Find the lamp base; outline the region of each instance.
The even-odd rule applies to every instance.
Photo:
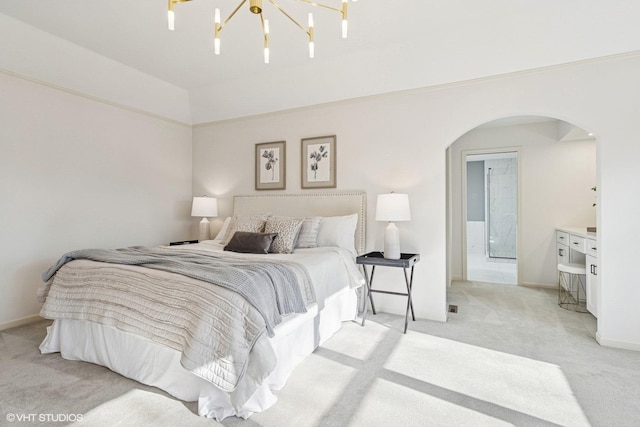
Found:
[[[400,250],[399,235],[399,231],[397,227],[393,222],[389,222],[385,230],[384,252],[383,253],[384,258],[391,259],[400,259]]]
[[[199,236],[198,240],[200,241],[209,240],[210,238],[210,224],[209,220],[205,217],[204,217],[199,224]]]

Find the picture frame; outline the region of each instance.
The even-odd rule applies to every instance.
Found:
[[[301,188],[306,189],[329,188],[336,188],[337,184],[336,158],[336,147],[337,143],[335,135],[308,138],[301,139]]]
[[[255,145],[255,190],[281,190],[286,189],[286,141],[278,141],[274,142],[260,143]]]

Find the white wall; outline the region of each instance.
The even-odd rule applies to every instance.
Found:
[[[592,205],[595,199],[592,189],[596,182],[596,141],[575,141],[559,142],[557,124],[553,121],[509,126],[478,128],[460,137],[451,147],[452,171],[451,196],[453,212],[452,247],[452,278],[461,279],[463,274],[462,195],[461,168],[465,150],[470,150],[519,147],[521,217],[517,220],[520,228],[520,272],[521,284],[553,286],[556,282],[555,228],[559,226],[592,226],[596,224],[596,210]]]
[[[640,131],[640,89],[636,79],[640,72],[640,54],[619,57],[500,77],[459,85],[378,97],[194,128],[194,194],[205,191],[222,198],[221,215],[229,214],[232,194],[253,193],[254,143],[287,140],[287,192],[300,192],[300,137],[336,134],[338,139],[338,189],[363,189],[369,194],[367,249],[382,248],[384,224],[374,222],[375,195],[393,190],[410,193],[412,208],[412,222],[399,224],[404,251],[421,252],[421,262],[416,266],[415,305],[418,316],[438,320],[446,319],[447,245],[446,148],[463,134],[479,125],[502,117],[531,114],[559,118],[596,133],[599,145],[598,160],[600,168],[598,218],[602,304],[598,327],[599,340],[610,345],[640,348],[640,313],[637,309],[640,298],[640,264],[634,260],[633,237],[640,237],[640,203],[635,196],[640,175],[636,164],[640,149],[635,137]],[[402,298],[382,295],[378,305],[381,310],[402,312]],[[398,287],[402,280],[390,272],[377,279]]]
[[[40,307],[36,300],[36,291],[41,283],[40,275],[66,251],[89,247],[120,247],[132,245],[155,245],[194,236],[193,220],[189,217],[191,200],[191,128],[94,101],[0,72],[0,234],[3,243],[0,252],[0,328],[19,324],[20,320],[38,314]]]
[[[183,123],[191,123],[191,110],[187,91],[147,74],[31,26],[0,13],[0,71],[7,70],[32,79],[69,90],[87,96],[111,102],[131,109],[143,111]]]

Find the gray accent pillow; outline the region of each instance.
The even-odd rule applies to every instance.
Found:
[[[236,231],[229,242],[224,248],[225,251],[244,253],[267,254],[270,250],[273,242],[277,235],[277,233],[260,233]]]
[[[273,253],[292,253],[294,249],[294,246],[304,218],[276,217],[271,217],[267,219],[264,230],[265,233],[275,233],[277,234],[270,251]]]
[[[239,231],[261,233],[264,231],[264,226],[269,214],[263,214],[265,215],[249,216],[233,216],[228,226],[226,234],[220,243],[224,245],[228,244],[235,232]]]

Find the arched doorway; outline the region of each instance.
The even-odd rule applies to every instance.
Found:
[[[563,120],[539,116],[520,116],[492,121],[477,127],[460,136],[447,150],[448,168],[448,217],[449,221],[448,240],[448,263],[450,282],[468,280],[468,251],[472,243],[469,239],[466,170],[462,168],[469,153],[517,152],[518,178],[518,207],[516,240],[517,284],[526,286],[547,287],[556,287],[555,228],[559,226],[583,226],[596,224],[595,195],[592,189],[596,184],[596,148],[595,137],[584,130]],[[486,232],[483,237],[484,253],[490,258],[490,249],[486,243],[495,237]]]

